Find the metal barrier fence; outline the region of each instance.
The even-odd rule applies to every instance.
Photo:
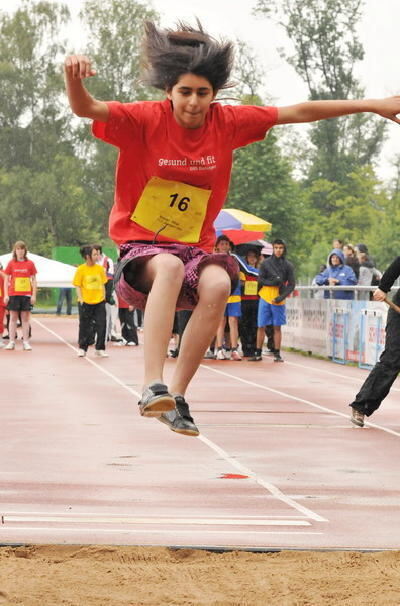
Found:
[[[310,286],[295,287],[300,296],[294,296],[287,299],[287,324],[284,328],[283,337],[283,345],[326,357],[337,363],[343,364],[350,363],[356,363],[362,368],[370,368],[376,363],[384,348],[386,319],[388,307],[385,303],[380,303],[369,300],[369,293],[377,287],[352,286],[350,287]],[[336,290],[354,291],[355,295],[353,300],[313,297],[311,293],[327,290],[332,293]]]

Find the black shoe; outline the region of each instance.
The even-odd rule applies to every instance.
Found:
[[[248,361],[254,362],[258,361],[262,361],[262,355],[256,354],[252,357],[247,359],[249,360]]]
[[[177,358],[179,354],[179,350],[177,349],[172,349],[174,350],[169,350],[169,357],[173,358]]]
[[[141,399],[138,403],[141,415],[147,417],[159,417],[163,412],[172,411],[175,409],[175,400],[169,393],[166,385],[159,383],[152,383],[144,390]]]
[[[275,352],[274,355],[274,362],[284,362],[284,361],[279,352]]]
[[[193,419],[190,414],[189,407],[183,396],[175,396],[176,409],[164,413],[157,419],[168,426],[171,430],[177,433],[190,436],[198,436],[200,432],[195,424]]]

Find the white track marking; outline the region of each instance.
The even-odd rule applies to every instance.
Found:
[[[319,522],[327,522],[328,520],[317,514],[308,508],[301,505],[283,493],[274,485],[257,476],[256,474],[232,457],[216,444],[201,434],[197,438],[202,441],[218,454],[220,456],[243,474],[248,476],[278,499],[307,516],[307,517]]]
[[[293,508],[302,513],[308,518],[312,519],[319,522],[328,522],[328,520],[309,509],[299,504],[289,497],[287,497],[274,485],[260,478],[249,469],[239,463],[221,448],[216,444],[204,436],[200,435],[197,439],[201,441],[231,465],[235,468],[239,470],[265,489],[278,499]],[[99,370],[108,376],[118,384],[132,393],[138,394],[125,385],[121,380],[98,364],[89,359],[85,358],[90,363],[94,365]],[[59,335],[37,320],[34,320],[45,330],[46,330],[62,342],[75,351],[78,350]],[[226,376],[232,376],[220,371],[214,371]],[[257,384],[246,381],[245,382],[251,385],[258,386]],[[202,369],[208,367],[201,365]]]
[[[2,515],[2,524],[7,525],[11,523],[27,522],[32,523],[38,523],[42,522],[51,523],[75,523],[98,524],[161,525],[171,524],[178,525],[225,526],[310,526],[310,522],[305,520],[283,519],[271,519],[225,518],[218,517],[212,518],[200,518],[142,517],[114,516],[75,516],[41,515],[37,516],[28,513],[21,515],[11,513]]]
[[[69,537],[71,533],[79,534],[85,532],[95,534],[111,533],[121,535],[145,535],[146,537],[151,534],[160,535],[164,535],[174,533],[174,540],[176,540],[176,534],[182,535],[187,533],[191,538],[198,532],[204,541],[204,535],[226,535],[227,531],[231,535],[244,535],[248,541],[249,535],[249,530],[219,530],[175,529],[171,530],[155,529],[131,529],[127,530],[111,528],[91,528],[83,527],[77,528],[76,526],[59,528],[53,526],[45,527],[34,526],[32,527],[24,527],[20,530],[25,533],[29,531],[36,533],[51,532],[53,536],[56,531],[66,533],[67,531]],[[292,529],[288,531],[269,531],[257,530],[256,538],[266,535],[287,535],[291,536],[306,535],[322,535],[325,533],[318,531],[304,531]],[[12,542],[17,543],[17,537],[15,532],[19,528],[13,527],[13,533]],[[5,540],[2,536],[3,531],[0,529],[0,539]],[[258,547],[251,545],[247,546],[253,549]],[[230,546],[224,542],[224,547]],[[245,548],[245,546],[237,546],[241,548]],[[63,544],[68,544],[63,540]],[[26,538],[23,542],[26,543]]]
[[[200,367],[204,369],[254,387],[285,397],[285,398],[299,402],[328,413],[343,417],[349,420],[350,415],[322,406],[318,404],[273,388],[245,379],[211,367],[206,365],[201,364]],[[378,429],[400,438],[400,433],[390,429],[370,422],[366,422],[366,426]],[[357,430],[363,428],[353,428]]]

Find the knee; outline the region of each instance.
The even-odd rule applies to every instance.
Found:
[[[222,270],[208,280],[205,280],[201,285],[199,292],[200,299],[209,303],[217,304],[218,303],[225,305],[229,296],[231,288],[231,283],[228,274]]]
[[[174,282],[182,282],[184,278],[184,263],[177,257],[170,254],[159,254],[150,261],[149,266],[150,273],[153,273],[153,279],[157,278],[166,279],[169,283]]]

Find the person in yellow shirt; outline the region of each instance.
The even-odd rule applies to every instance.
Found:
[[[107,279],[104,267],[97,264],[99,252],[94,246],[83,246],[80,251],[81,255],[85,260],[84,264],[78,266],[73,280],[73,284],[76,288],[79,305],[79,336],[78,340],[79,344],[78,357],[85,357],[87,352],[90,341],[93,335],[93,325],[94,323],[96,333],[95,354],[100,357],[109,357],[105,351],[106,327],[105,286]]]

